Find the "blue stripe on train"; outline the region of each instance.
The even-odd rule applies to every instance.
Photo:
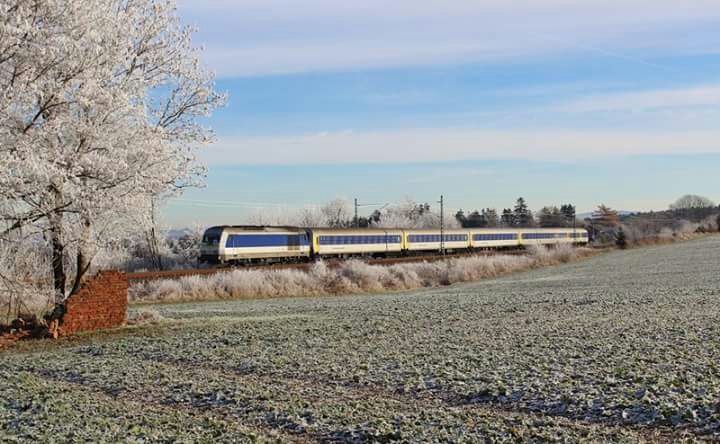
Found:
[[[473,236],[473,240],[478,241],[491,241],[514,240],[518,239],[517,233],[489,233],[487,234],[476,234]]]
[[[407,240],[411,243],[439,243],[441,238],[439,234],[436,235],[432,234],[421,234],[419,235],[409,235]],[[444,242],[463,242],[467,241],[467,235],[463,234],[444,234]]]
[[[319,237],[319,245],[349,245],[372,244],[399,244],[401,241],[401,236],[391,235],[347,235],[343,236],[333,235],[324,235]]]
[[[264,247],[275,247],[308,246],[309,244],[306,235],[292,235],[270,234],[260,234],[246,235],[232,234],[228,236],[226,243],[226,248],[241,248]]]
[[[546,239],[565,238],[568,233],[523,233],[523,239]]]

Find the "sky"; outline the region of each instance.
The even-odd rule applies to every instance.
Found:
[[[536,210],[546,205],[573,203],[583,213],[602,203],[621,210],[663,209],[681,194],[696,193],[720,201],[720,10],[717,0],[480,0],[335,2],[327,0],[178,0],[181,21],[198,29],[193,42],[203,47],[202,60],[216,74],[217,88],[229,94],[229,103],[204,123],[216,130],[217,143],[201,149],[199,156],[208,166],[207,186],[170,201],[163,212],[168,225],[176,226],[242,223],[259,212],[287,212],[341,198],[368,203],[392,204],[408,198],[433,204],[443,195],[449,210],[510,207],[520,195]]]

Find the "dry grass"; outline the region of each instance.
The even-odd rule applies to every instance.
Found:
[[[149,302],[174,302],[231,299],[250,299],[284,297],[323,296],[363,293],[375,293],[433,287],[494,277],[511,272],[564,263],[593,254],[592,250],[584,248],[574,248],[568,245],[561,245],[555,248],[535,247],[526,256],[511,256],[507,255],[463,257],[444,261],[398,264],[390,266],[371,265],[357,260],[351,260],[334,269],[321,262],[314,264],[308,272],[297,270],[239,270],[207,276],[190,276],[172,280],[161,280],[134,284],[129,291],[130,302],[140,303]]]
[[[161,322],[166,319],[157,310],[144,308],[140,310],[133,311],[128,317],[128,325],[132,325],[155,324]]]

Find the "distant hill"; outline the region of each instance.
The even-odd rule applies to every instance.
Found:
[[[176,240],[188,234],[192,234],[193,232],[191,229],[187,228],[178,228],[174,229],[171,229],[167,230],[166,234],[166,238],[172,240]]]

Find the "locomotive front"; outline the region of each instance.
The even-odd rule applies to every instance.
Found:
[[[222,245],[223,227],[212,227],[207,229],[203,235],[201,244],[199,261],[202,263],[216,264],[221,262],[221,256],[223,252],[221,251]]]

